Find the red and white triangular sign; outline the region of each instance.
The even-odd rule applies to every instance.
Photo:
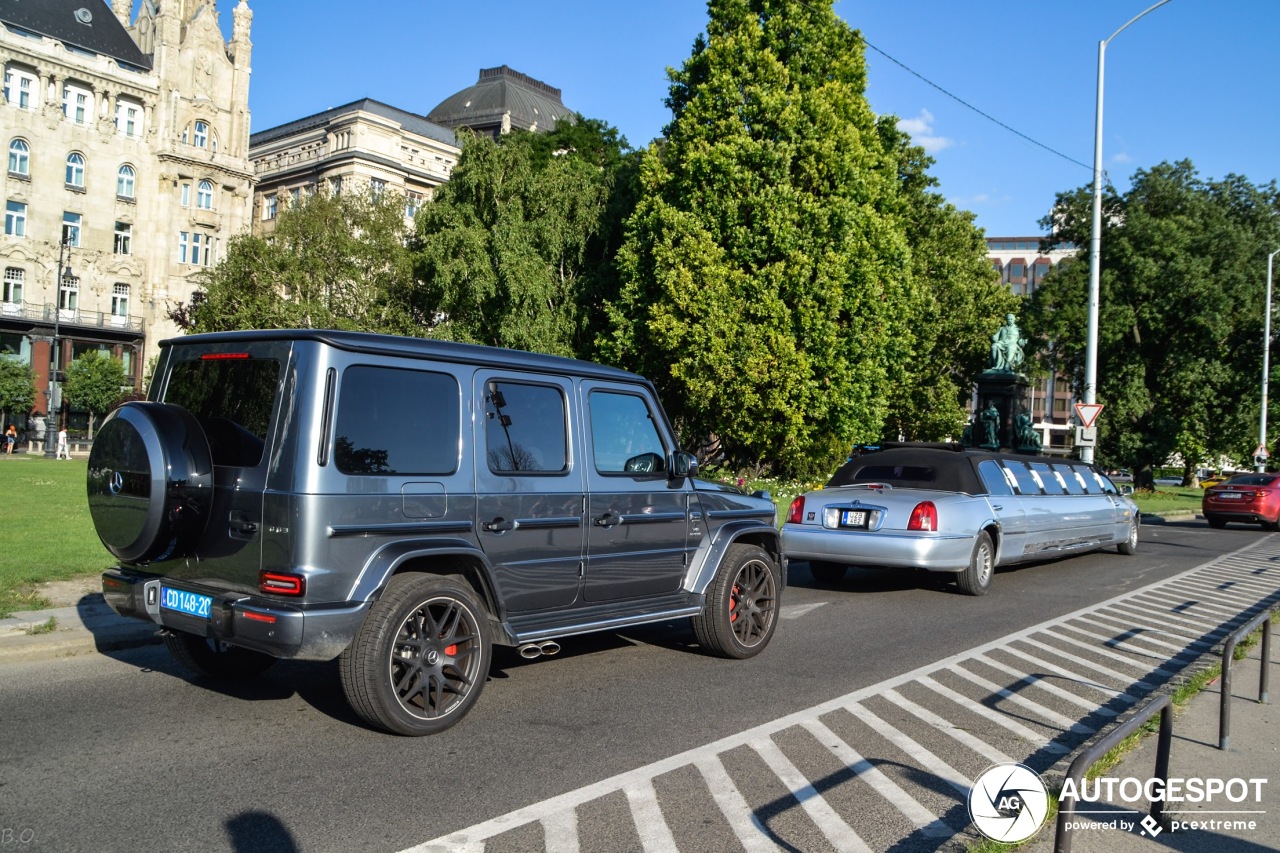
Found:
[[[1082,425],[1086,428],[1093,427],[1096,420],[1104,408],[1104,404],[1094,404],[1076,403],[1075,408],[1076,414]]]

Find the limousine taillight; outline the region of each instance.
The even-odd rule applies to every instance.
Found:
[[[932,532],[938,530],[938,521],[936,505],[931,501],[924,501],[917,504],[912,511],[907,527],[908,530]]]
[[[790,505],[789,514],[787,519],[787,523],[798,524],[802,524],[805,501],[804,495],[802,495],[795,498]]]

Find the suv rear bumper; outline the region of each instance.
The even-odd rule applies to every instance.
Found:
[[[310,660],[329,660],[339,655],[350,643],[363,620],[370,603],[366,602],[305,608],[262,597],[214,590],[195,584],[111,568],[102,575],[104,600],[120,615],[153,622],[163,627],[211,638],[228,644],[266,653],[274,657]],[[207,619],[160,607],[160,585],[169,587],[212,597]]]

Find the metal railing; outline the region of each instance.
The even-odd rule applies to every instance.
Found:
[[[140,332],[143,326],[142,318],[135,316],[125,316],[115,315],[108,312],[82,311],[78,309],[63,309],[58,311],[58,322],[75,327],[89,327]],[[47,304],[43,305],[32,303],[1,303],[0,308],[0,318],[30,320],[54,324],[54,310],[52,305]]]
[[[1280,609],[1280,605],[1276,605],[1261,613],[1247,624],[1235,632],[1224,644],[1221,669],[1219,741],[1219,750],[1228,750],[1230,734],[1231,698],[1231,666],[1234,659],[1234,652],[1239,642],[1258,628],[1260,623],[1263,631],[1260,666],[1259,703],[1266,704],[1269,700],[1268,685],[1272,616]]]
[[[1166,790],[1168,785],[1173,721],[1172,698],[1165,694],[1146,705],[1131,718],[1077,756],[1069,766],[1065,779],[1073,781],[1075,790],[1080,791],[1083,778],[1091,766],[1109,751],[1159,713],[1161,718],[1157,749],[1155,774]],[[1070,853],[1076,804],[1076,797],[1063,803],[1060,799],[1054,847],[1055,853]],[[1152,804],[1151,817],[1164,826],[1164,804],[1162,798]]]

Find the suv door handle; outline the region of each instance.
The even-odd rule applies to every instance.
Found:
[[[489,522],[484,523],[482,526],[485,531],[492,532],[503,532],[516,529],[519,525],[518,521],[514,520],[506,520],[501,517],[498,517]]]
[[[249,536],[252,536],[258,532],[259,526],[257,522],[251,519],[247,513],[240,511],[232,511],[229,516],[229,525],[231,532]]]
[[[612,511],[609,511],[594,520],[594,524],[601,527],[608,528],[615,526],[623,522],[623,516]]]

